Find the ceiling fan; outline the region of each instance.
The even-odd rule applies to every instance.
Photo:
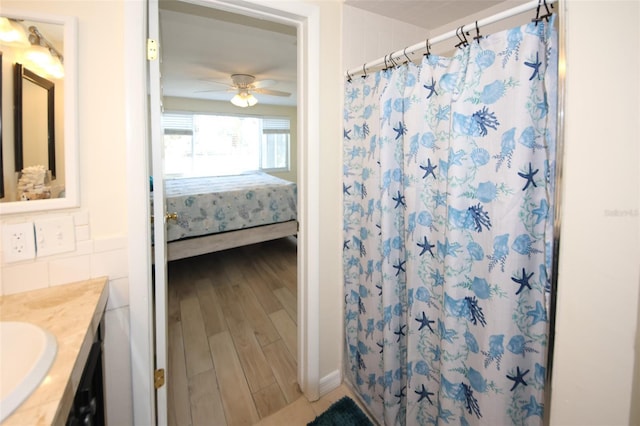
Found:
[[[230,84],[218,81],[213,81],[214,83],[226,85],[231,88],[225,91],[235,91],[236,95],[230,101],[235,105],[241,107],[247,107],[255,105],[258,102],[253,93],[275,96],[290,96],[291,94],[286,92],[268,89],[266,88],[276,84],[276,80],[264,80],[256,81],[255,76],[247,74],[232,74],[231,79],[232,83]],[[205,92],[212,92],[219,91],[221,90],[208,90]]]

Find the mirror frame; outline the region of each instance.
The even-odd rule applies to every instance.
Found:
[[[55,87],[54,83],[38,75],[19,63],[14,63],[14,135],[15,171],[24,169],[23,122],[23,95],[24,79],[32,83],[45,90],[47,95],[47,147],[48,169],[51,171],[52,179],[55,179],[56,173],[55,150]]]
[[[79,169],[77,103],[78,76],[77,71],[77,51],[78,41],[77,18],[70,16],[43,14],[13,10],[2,8],[0,13],[3,17],[62,25],[64,37],[63,45],[64,67],[65,72],[64,81],[64,117],[65,197],[40,200],[5,202],[0,202],[0,215],[16,214],[72,208],[80,206],[79,193]]]

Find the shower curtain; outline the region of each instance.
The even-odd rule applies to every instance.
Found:
[[[552,22],[532,23],[479,39],[457,49],[453,57],[425,56],[420,65],[406,64],[347,81],[345,89],[343,171],[344,224],[345,352],[347,377],[378,422],[390,425],[446,424],[471,425],[542,424],[543,415],[553,238],[557,77],[557,35]]]

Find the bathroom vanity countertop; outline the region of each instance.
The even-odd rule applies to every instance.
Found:
[[[55,360],[47,375],[40,385],[14,413],[2,423],[2,426],[19,425],[64,425],[71,407],[88,355],[104,313],[108,297],[107,278],[103,277],[85,281],[4,296],[0,296],[0,321],[21,321],[35,324],[47,330],[55,336],[58,346]]]

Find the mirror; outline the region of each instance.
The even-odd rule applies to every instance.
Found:
[[[15,170],[22,170],[26,167],[38,165],[47,165],[53,180],[56,174],[55,150],[56,152],[55,135],[55,83],[42,77],[26,68],[22,64],[16,63],[14,70],[14,125],[15,143],[14,148]]]
[[[0,46],[2,70],[0,76],[2,104],[0,111],[1,137],[0,149],[0,191],[0,214],[10,214],[78,207],[79,203],[78,158],[76,97],[77,91],[76,61],[77,39],[77,23],[75,18],[62,16],[12,12],[3,8],[0,12]],[[12,28],[24,34],[18,40],[2,37],[7,28]],[[46,64],[34,61],[35,53],[45,56]]]

